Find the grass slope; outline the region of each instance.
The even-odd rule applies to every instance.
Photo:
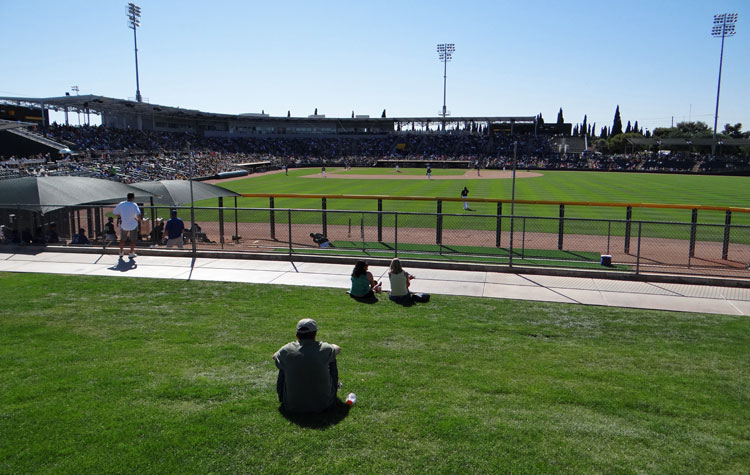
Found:
[[[358,304],[339,290],[276,286],[0,273],[0,298],[4,309],[0,322],[0,473],[280,473],[526,473],[557,472],[740,473],[750,467],[750,320],[745,317],[703,315],[515,301],[435,296],[430,303],[406,309],[383,299],[375,305]],[[339,365],[344,394],[354,390],[360,400],[349,412],[342,408],[328,415],[286,419],[278,410],[271,353],[292,338],[295,321],[304,316],[318,319],[321,339],[342,345]]]

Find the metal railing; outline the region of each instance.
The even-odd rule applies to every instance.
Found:
[[[431,213],[319,209],[222,207],[194,207],[195,219],[201,231],[195,233],[197,250],[296,255],[313,255],[392,258],[399,257],[416,260],[483,263],[505,266],[570,268],[614,271],[626,273],[665,273],[750,279],[750,226],[727,223],[667,222],[625,219],[595,219],[566,217],[562,211],[557,217],[545,217],[507,214]],[[41,241],[53,222],[59,237],[68,245],[78,229],[83,229],[94,246],[111,247],[101,236],[111,206],[97,207],[67,207],[43,216],[17,210],[0,210],[0,223],[7,225],[4,241]],[[140,246],[162,247],[164,237],[157,229],[169,216],[170,207],[145,207],[143,211],[144,220],[140,228]],[[179,215],[190,230],[190,207],[179,207]],[[310,234],[320,233],[328,239],[328,244],[322,247],[315,243]],[[188,242],[192,233],[185,233]]]

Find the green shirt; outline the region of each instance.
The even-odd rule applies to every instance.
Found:
[[[287,410],[295,412],[321,412],[333,404],[335,396],[333,389],[333,383],[329,370],[329,364],[335,361],[335,352],[333,346],[328,343],[311,340],[301,340],[285,344],[274,356],[274,360],[278,368],[284,371],[284,405]]]
[[[370,281],[369,280],[367,274],[363,274],[357,277],[351,276],[351,285],[350,294],[356,296],[363,296],[369,293],[371,289]]]

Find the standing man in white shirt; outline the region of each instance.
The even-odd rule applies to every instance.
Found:
[[[127,193],[127,200],[119,203],[112,212],[117,215],[120,226],[120,251],[119,255],[122,259],[124,252],[124,245],[126,240],[130,240],[130,252],[128,257],[132,259],[136,257],[135,250],[135,245],[137,238],[139,221],[141,221],[141,212],[134,200],[134,193]]]

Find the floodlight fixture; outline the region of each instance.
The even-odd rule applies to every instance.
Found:
[[[721,48],[719,70],[716,102],[713,134],[712,155],[715,155],[717,138],[718,113],[723,60],[724,38],[734,36],[736,32],[735,26],[738,17],[738,13],[715,14],[711,33],[713,37],[721,38]]]
[[[140,92],[139,83],[138,58],[137,51],[138,53],[137,44],[137,28],[140,27],[141,8],[133,3],[128,3],[127,17],[128,19],[128,27],[133,29],[134,37],[135,64],[136,76],[136,102],[142,102],[142,97]]]
[[[446,43],[442,44],[437,44],[437,51],[440,61],[444,63],[444,84],[443,105],[442,109],[443,125],[443,131],[445,131],[445,119],[447,114],[446,103],[446,96],[447,74],[447,62],[452,59],[452,55],[455,51],[455,44],[451,43]]]

